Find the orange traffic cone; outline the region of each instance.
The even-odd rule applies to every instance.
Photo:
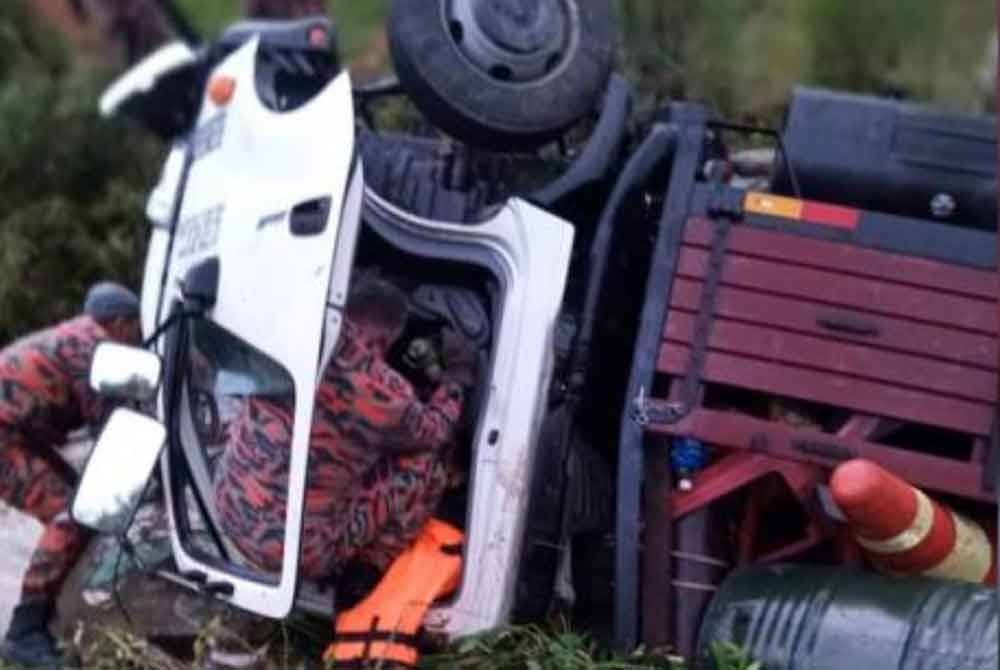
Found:
[[[922,492],[873,462],[856,458],[843,464],[834,471],[830,485],[831,493],[853,530],[857,540],[877,570],[890,575],[923,575],[977,583],[995,584],[997,572],[995,544],[979,524],[930,499]]]

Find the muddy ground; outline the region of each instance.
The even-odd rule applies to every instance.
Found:
[[[124,561],[121,566],[120,592],[135,628],[153,636],[176,637],[190,636],[221,610],[163,581],[146,577]],[[72,635],[79,620],[93,625],[122,623],[124,619],[112,596],[112,568],[118,545],[108,539],[94,538],[69,578],[59,602],[59,615],[55,627],[62,635]],[[34,519],[0,503],[0,630],[0,634],[6,633],[11,612],[19,597],[22,578],[31,554],[41,534],[42,526]],[[153,554],[147,547],[143,555],[159,560],[166,552],[165,522],[160,509],[153,505],[144,508],[137,517],[136,530],[139,536],[132,539],[152,538]],[[80,470],[89,452],[90,441],[80,440],[61,451],[74,468]]]
[[[15,605],[20,592],[22,577],[31,553],[40,536],[42,527],[38,522],[0,503],[0,571],[0,631],[6,631],[11,611]]]

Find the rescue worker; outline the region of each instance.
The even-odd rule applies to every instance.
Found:
[[[0,651],[0,657],[15,664],[40,665],[58,664],[62,658],[48,629],[57,596],[70,571],[84,550],[87,533],[70,519],[68,510],[75,487],[75,474],[55,449],[65,444],[68,433],[95,423],[103,416],[103,403],[88,385],[90,363],[97,343],[108,340],[135,345],[140,341],[139,302],[134,293],[119,285],[107,282],[94,285],[86,296],[83,314],[23,338],[0,351],[0,500],[42,522],[46,526],[23,579],[21,596]]]
[[[413,542],[433,512],[448,482],[446,459],[461,414],[466,388],[474,384],[477,353],[473,342],[449,330],[443,334],[444,369],[439,386],[426,403],[419,400],[412,385],[386,362],[387,353],[404,331],[408,310],[406,296],[389,282],[362,276],[353,282],[336,348],[325,370],[315,401],[305,497],[300,568],[302,576],[316,581],[336,577],[350,561],[359,561],[380,573]],[[292,409],[287,403],[256,400],[246,403],[241,419],[234,421],[226,454],[222,456],[216,480],[216,504],[225,532],[243,554],[260,569],[280,572],[288,486],[275,486],[276,481],[287,482]]]

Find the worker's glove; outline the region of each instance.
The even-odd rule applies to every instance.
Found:
[[[427,338],[418,338],[411,341],[403,355],[403,362],[412,370],[421,371],[428,381],[437,384],[441,381],[442,368],[439,353],[433,342]]]
[[[477,381],[478,373],[479,356],[478,349],[473,341],[450,328],[443,329],[441,338],[442,342],[441,352],[442,366],[441,381],[445,383],[454,383],[466,388],[474,386]]]

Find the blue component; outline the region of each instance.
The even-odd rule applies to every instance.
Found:
[[[708,448],[697,439],[686,438],[674,438],[671,449],[670,458],[674,472],[680,476],[693,474],[705,468],[708,462]]]

